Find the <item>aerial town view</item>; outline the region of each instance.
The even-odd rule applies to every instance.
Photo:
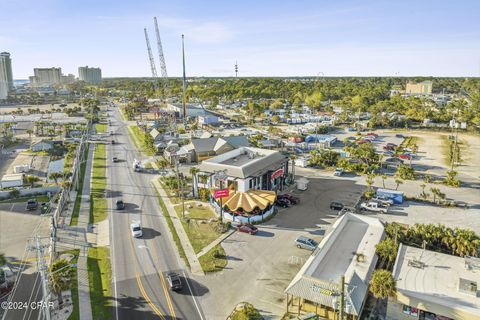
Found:
[[[294,320],[480,320],[480,1],[470,0],[383,1],[379,0],[299,1],[172,1],[156,0],[120,1],[0,0],[0,320]]]

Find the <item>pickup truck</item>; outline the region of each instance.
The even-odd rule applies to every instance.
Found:
[[[376,212],[387,213],[389,208],[388,206],[375,201],[370,201],[366,202],[362,202],[360,206],[362,210],[364,210]]]

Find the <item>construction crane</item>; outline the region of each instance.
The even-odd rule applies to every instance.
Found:
[[[168,77],[165,59],[163,52],[163,49],[161,41],[160,34],[156,17],[154,17],[154,22],[156,35],[160,67],[161,73],[164,92],[164,99],[166,103],[166,100],[169,95],[169,90]]]
[[[150,44],[148,35],[147,30],[148,29],[144,28],[144,33],[147,47],[150,64],[150,65],[152,76],[154,80],[154,86],[156,92],[158,88],[158,77],[156,68],[152,52]]]

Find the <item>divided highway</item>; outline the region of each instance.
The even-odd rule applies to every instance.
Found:
[[[203,288],[193,280],[189,279],[187,271],[182,268],[183,264],[180,260],[159,205],[156,192],[150,182],[154,175],[145,173],[134,172],[132,168],[133,159],[141,159],[129,135],[127,125],[123,121],[118,110],[110,107],[109,116],[111,123],[109,129],[115,133],[108,141],[115,140],[115,144],[107,144],[107,175],[108,179],[107,194],[110,211],[110,230],[111,252],[114,304],[114,319],[172,319],[205,320],[198,302],[195,296]],[[175,271],[182,276],[183,289],[179,292],[174,292],[169,289],[165,274],[169,271]],[[140,221],[143,229],[143,238],[133,238],[130,229],[130,224],[134,221]],[[115,210],[115,202],[120,199],[124,200],[126,206],[124,210]],[[119,161],[114,163],[112,157],[117,157]]]

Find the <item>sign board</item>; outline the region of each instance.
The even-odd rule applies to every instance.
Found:
[[[271,178],[272,181],[276,179],[276,178],[281,176],[285,173],[284,172],[283,168],[281,168],[272,173]]]
[[[214,197],[215,199],[227,197],[229,196],[229,189],[218,189],[220,190],[215,190],[214,193]]]

